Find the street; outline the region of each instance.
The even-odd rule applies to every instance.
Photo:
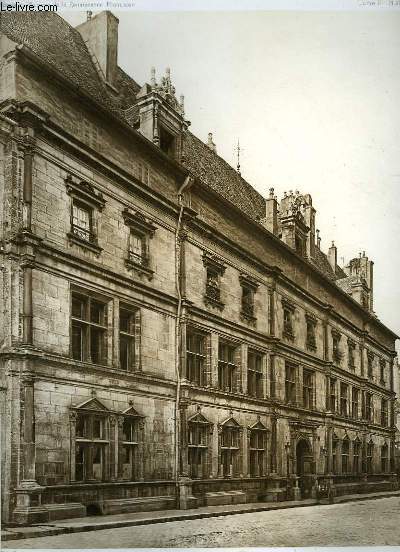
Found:
[[[277,546],[362,546],[400,545],[400,501],[398,497],[323,506],[315,506],[202,519],[165,523],[136,527],[129,527],[5,542],[3,547],[9,549],[34,548],[39,549],[58,548],[121,548],[144,547],[216,547]]]

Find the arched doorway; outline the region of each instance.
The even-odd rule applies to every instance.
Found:
[[[314,482],[314,465],[312,448],[309,441],[305,438],[301,438],[296,445],[296,473],[299,478],[299,485],[302,498],[310,498]]]

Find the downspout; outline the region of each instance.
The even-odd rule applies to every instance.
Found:
[[[179,235],[181,229],[184,206],[183,192],[191,182],[191,176],[188,175],[178,191],[178,202],[180,207],[178,221],[175,236],[175,280],[177,296],[178,300],[177,311],[175,330],[175,367],[177,384],[176,389],[175,414],[175,479],[178,505],[179,503],[179,480],[180,448],[180,421],[179,408],[181,384],[180,367],[180,356],[179,352],[180,346],[180,330],[182,303],[181,284],[181,248]]]

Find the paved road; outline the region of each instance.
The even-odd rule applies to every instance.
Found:
[[[271,546],[317,546],[400,545],[400,497],[393,497],[384,499],[355,502],[344,504],[300,508],[235,515],[223,517],[175,522],[136,527],[130,527],[6,542],[4,548],[12,549],[16,548],[121,548],[144,547],[220,547]]]

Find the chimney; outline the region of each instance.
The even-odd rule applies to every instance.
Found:
[[[118,61],[117,57],[118,51],[118,28],[119,20],[109,11],[103,11],[93,17],[90,11],[87,14],[87,21],[77,27],[85,42],[90,52],[95,65],[102,78],[110,85],[115,86],[117,73]]]
[[[264,227],[276,236],[278,233],[278,204],[275,196],[274,195],[274,188],[269,188],[269,197],[265,200],[266,206],[265,218],[261,221]]]
[[[315,220],[316,210],[313,208],[311,195],[308,194],[304,196],[305,203],[304,208],[304,219],[306,224],[309,228],[306,241],[307,255],[310,258],[315,256]]]
[[[318,228],[316,231],[317,241],[316,245],[319,250],[320,248],[321,242],[320,231]]]
[[[327,257],[330,265],[334,273],[336,272],[337,262],[337,249],[333,241],[332,242],[332,246],[329,248]]]
[[[208,134],[208,138],[207,145],[212,151],[216,153],[216,145],[213,141],[213,135],[210,131]]]

